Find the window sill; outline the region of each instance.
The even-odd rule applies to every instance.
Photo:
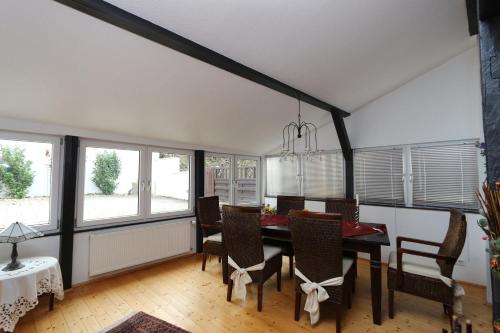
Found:
[[[195,217],[194,213],[184,215],[178,216],[174,216],[159,218],[144,220],[140,220],[125,222],[110,224],[93,225],[91,226],[79,227],[75,229],[74,233],[81,233],[102,230],[120,228],[132,226],[142,225],[146,225],[159,222],[177,220],[191,218]]]

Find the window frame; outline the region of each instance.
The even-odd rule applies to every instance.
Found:
[[[147,158],[146,162],[147,168],[147,172],[146,189],[148,193],[145,197],[145,201],[144,207],[146,211],[146,218],[151,219],[178,217],[183,217],[191,215],[194,213],[194,202],[195,198],[194,191],[194,151],[167,148],[156,146],[149,146],[147,149]],[[188,209],[186,210],[167,212],[153,213],[151,209],[152,191],[151,193],[152,171],[152,155],[154,152],[172,154],[187,155],[189,158],[189,186],[188,205]]]
[[[452,140],[421,143],[371,147],[354,149],[354,152],[359,151],[374,151],[392,149],[402,149],[403,167],[404,203],[400,204],[372,203],[360,203],[366,205],[392,207],[426,210],[449,211],[450,207],[448,206],[426,205],[414,205],[413,198],[413,176],[411,152],[413,148],[437,147],[442,146],[455,146],[465,144],[477,144],[480,140],[476,138],[472,139]],[[479,148],[477,154],[477,164],[476,169],[478,176],[478,189],[480,188],[481,178],[479,164],[481,160],[479,154]],[[457,207],[458,208],[465,212],[477,213],[480,209]]]
[[[296,174],[298,186],[298,196],[304,196],[304,164],[305,154],[299,153],[294,156],[294,158],[297,158],[297,174]],[[342,158],[342,168],[343,176],[342,189],[345,197],[346,190],[345,163],[345,159],[341,149],[334,149],[332,150],[323,150],[318,153],[310,155],[313,156],[318,156],[322,154],[340,154]],[[280,157],[280,154],[272,154],[268,155],[265,155],[262,161],[263,176],[263,181],[265,189],[265,197],[272,198],[278,197],[275,195],[269,195],[267,185],[267,158],[273,158]],[[308,200],[316,201],[318,200],[329,199],[330,197],[325,198],[317,197],[304,197]]]
[[[3,140],[38,143],[51,144],[52,146],[52,161],[51,184],[49,211],[49,219],[47,224],[28,224],[32,227],[41,232],[55,231],[59,230],[61,214],[61,206],[60,202],[62,187],[62,179],[61,181],[63,164],[63,140],[61,136],[27,133],[4,131],[0,131],[0,139]]]
[[[86,139],[81,139],[79,148],[78,165],[77,198],[76,230],[94,229],[100,226],[107,226],[114,225],[118,226],[132,222],[143,223],[165,219],[180,218],[191,216],[194,214],[194,151],[190,150],[177,149],[153,145],[145,145]],[[83,220],[85,191],[85,176],[86,148],[92,148],[126,150],[133,150],[139,152],[138,193],[138,215],[117,217],[89,220]],[[160,213],[151,213],[151,193],[150,188],[152,173],[152,152],[159,152],[188,155],[190,163],[189,172],[189,197],[188,210]]]

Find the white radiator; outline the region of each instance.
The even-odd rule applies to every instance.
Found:
[[[93,276],[162,259],[189,252],[190,250],[190,221],[181,221],[181,222],[139,227],[130,229],[110,232],[91,234],[89,240],[89,275]]]

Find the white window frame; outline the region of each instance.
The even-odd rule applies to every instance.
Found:
[[[236,186],[235,181],[235,177],[236,159],[253,159],[257,160],[256,169],[256,197],[257,201],[256,205],[259,205],[263,202],[261,194],[262,193],[261,188],[262,179],[261,176],[262,160],[260,156],[246,155],[231,154],[212,152],[205,152],[205,158],[210,157],[229,158],[230,162],[229,173],[229,184],[230,182],[229,191],[229,204],[231,205],[235,204],[235,190]],[[204,161],[204,167],[205,165],[205,159]]]
[[[260,177],[261,173],[260,169],[261,161],[260,157],[256,156],[246,155],[233,155],[233,162],[232,173],[233,177],[232,196],[232,202],[236,205],[236,194],[237,180],[235,176],[234,177],[237,166],[236,160],[240,159],[247,160],[256,160],[256,198],[255,196],[256,201],[256,205],[260,205],[261,200],[260,189]]]
[[[14,132],[0,131],[0,139],[5,140],[28,142],[52,144],[52,163],[51,186],[49,210],[49,221],[45,224],[31,224],[29,225],[39,231],[55,231],[59,229],[59,224],[61,212],[60,205],[60,201],[62,186],[61,176],[62,176],[63,153],[62,149],[63,145],[62,137],[58,136]]]
[[[76,225],[77,229],[84,229],[102,225],[118,225],[130,222],[144,222],[175,218],[180,218],[194,215],[194,151],[168,148],[159,146],[151,146],[86,139],[80,140],[78,167],[77,204]],[[83,220],[85,189],[85,172],[86,148],[116,149],[121,150],[130,150],[139,151],[138,198],[138,215],[90,220]],[[189,199],[188,210],[152,214],[150,209],[151,205],[151,192],[149,187],[151,183],[152,163],[152,152],[161,152],[173,154],[180,154],[189,155],[190,164],[189,175],[190,182],[189,187]]]
[[[297,174],[296,176],[298,188],[298,194],[296,195],[303,196],[304,194],[304,177],[303,173],[304,165],[305,154],[299,153],[293,157],[298,159],[297,168]],[[311,155],[313,159],[316,156],[323,154],[333,154],[340,153],[342,157],[342,172],[344,173],[343,182],[343,192],[345,197],[346,188],[345,169],[345,159],[340,148],[335,150],[323,150],[316,154]],[[268,195],[267,184],[267,164],[266,162],[267,158],[273,158],[280,157],[280,154],[273,154],[271,155],[266,155],[262,160],[261,166],[262,166],[264,177],[263,183],[265,187],[265,197],[277,197],[275,196]],[[321,198],[311,197],[306,199],[316,200],[321,199],[327,199],[325,198]]]
[[[411,153],[412,148],[443,146],[466,144],[470,144],[479,142],[479,139],[469,139],[455,140],[431,142],[412,144],[385,146],[383,146],[355,149],[355,151],[372,151],[385,150],[393,148],[399,148],[403,150],[403,167],[404,205],[396,205],[397,207],[421,209],[438,210],[449,209],[449,207],[429,206],[413,206],[413,175]],[[478,151],[478,162],[477,169],[479,181],[478,186],[479,189],[481,185],[481,180],[479,164],[481,160],[479,157],[479,149]],[[381,204],[377,204],[375,205],[389,206],[393,207],[393,205]],[[472,210],[469,208],[463,208],[464,210],[468,211]],[[370,205],[369,203],[365,205]]]
[[[156,219],[160,218],[181,217],[192,215],[194,211],[194,202],[195,198],[194,191],[194,151],[173,149],[162,147],[152,146],[147,148],[147,158],[146,165],[148,170],[145,190],[147,191],[144,207],[146,211],[146,217]],[[152,170],[152,156],[153,152],[156,152],[168,154],[172,154],[187,155],[189,158],[189,190],[188,209],[186,210],[168,212],[152,213],[151,210],[151,192]]]

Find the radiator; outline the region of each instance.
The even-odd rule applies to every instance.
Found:
[[[89,238],[89,276],[93,276],[162,259],[189,252],[190,250],[190,221],[183,221],[181,222],[139,227],[130,229],[110,232],[91,234]]]

